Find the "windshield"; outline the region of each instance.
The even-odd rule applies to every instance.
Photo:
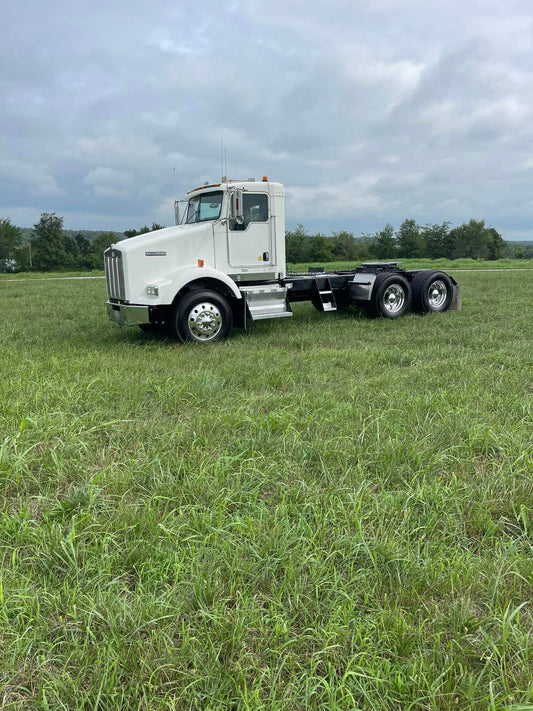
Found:
[[[220,215],[222,203],[222,191],[219,191],[200,195],[193,197],[189,200],[187,210],[185,222],[187,224],[203,221],[218,219]]]

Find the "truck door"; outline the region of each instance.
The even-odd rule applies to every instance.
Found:
[[[246,192],[242,194],[243,204],[243,214],[244,220],[242,224],[238,224],[236,220],[230,219],[228,223],[228,241],[229,263],[232,267],[244,267],[250,270],[254,267],[268,266],[272,264],[272,239],[271,224],[269,216],[269,196],[264,193],[250,193]]]

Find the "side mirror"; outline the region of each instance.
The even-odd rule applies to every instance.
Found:
[[[179,204],[178,200],[174,200],[174,204],[175,225],[179,225],[180,223]]]
[[[243,204],[243,199],[242,190],[235,190],[231,196],[231,219],[235,220],[236,224],[242,225],[244,223]]]

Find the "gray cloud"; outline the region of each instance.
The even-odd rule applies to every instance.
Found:
[[[173,196],[222,173],[221,142],[225,144],[231,176],[266,175],[287,185],[287,223],[304,222],[310,229],[367,231],[410,217],[426,221],[484,218],[509,238],[529,235],[532,215],[533,14],[528,0],[508,0],[504,6],[490,0],[402,0],[334,0],[328,4],[300,0],[290,3],[235,0],[223,6],[210,0],[200,4],[84,1],[74,4],[61,0],[43,4],[30,0],[4,9],[0,50],[0,214],[28,226],[43,210],[64,215],[69,228],[122,229],[153,221],[171,223]]]

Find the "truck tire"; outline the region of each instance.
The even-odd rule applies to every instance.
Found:
[[[449,276],[441,272],[424,271],[415,275],[411,283],[413,303],[413,310],[419,313],[442,312],[448,310],[452,302],[453,296],[453,286]]]
[[[185,295],[176,305],[173,310],[169,325],[170,334],[184,342],[207,343],[222,340],[227,337],[232,327],[232,312],[229,304],[225,297],[215,291],[207,290],[195,290]]]
[[[410,309],[412,296],[409,282],[401,274],[388,274],[378,274],[374,286],[371,300],[368,306],[368,312],[370,316],[394,319],[406,314]]]

